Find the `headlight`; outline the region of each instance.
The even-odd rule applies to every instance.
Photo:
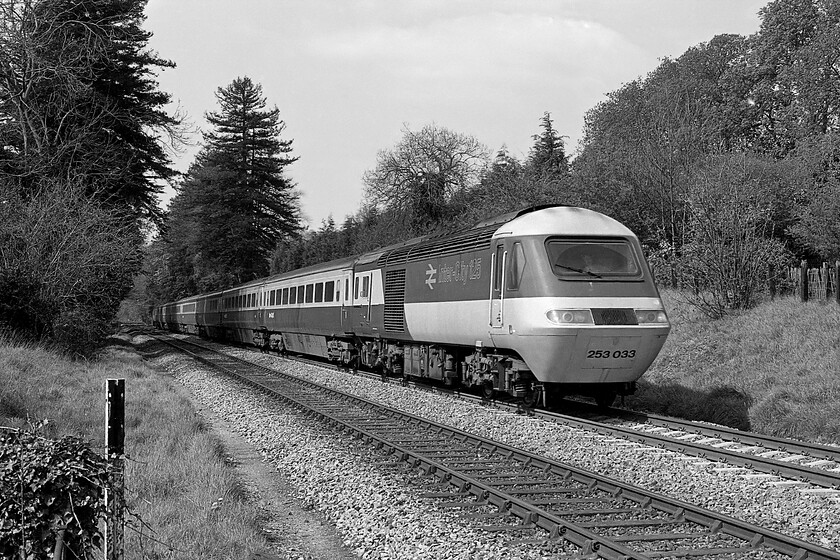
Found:
[[[667,314],[662,310],[637,310],[635,312],[638,324],[668,324]]]
[[[551,310],[546,313],[546,317],[553,323],[561,325],[576,324],[594,324],[593,318],[590,310],[586,309],[562,309],[560,310]]]

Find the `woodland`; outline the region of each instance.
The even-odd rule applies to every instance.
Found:
[[[840,0],[772,0],[760,11],[760,30],[752,36],[717,35],[674,58],[665,58],[646,75],[625,84],[587,111],[580,143],[570,148],[548,112],[534,116],[533,148],[522,161],[502,146],[489,148],[477,137],[436,124],[404,129],[399,143],[373,154],[364,178],[364,197],[355,213],[308,228],[301,218],[299,197],[308,187],[291,182],[288,171],[298,158],[278,110],[247,75],[216,89],[217,109],[208,111],[199,153],[185,174],[175,173],[169,154],[187,136],[182,117],[166,112],[170,95],[159,90],[155,73],[176,64],[149,51],[141,0],[0,0],[0,330],[51,341],[83,355],[106,334],[119,306],[136,283],[132,297],[139,308],[378,248],[425,233],[464,228],[487,217],[538,204],[568,204],[596,209],[618,219],[637,233],[656,272],[665,271],[703,297],[704,311],[717,316],[758,304],[769,272],[801,260],[834,262],[840,255]],[[166,211],[158,207],[157,196],[168,182],[178,192]]]

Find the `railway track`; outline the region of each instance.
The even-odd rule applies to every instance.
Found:
[[[460,509],[464,516],[480,522],[484,530],[521,532],[538,543],[567,542],[578,549],[578,554],[610,558],[661,558],[681,556],[706,556],[748,558],[840,559],[840,553],[754,525],[484,438],[317,385],[217,352],[207,347],[169,338],[169,342],[209,365],[330,424],[439,479],[444,489],[425,496],[442,502],[440,506]]]
[[[724,426],[707,424],[676,418],[641,413],[618,408],[604,408],[579,401],[563,401],[563,412],[541,408],[525,408],[519,403],[494,399],[493,405],[519,412],[523,412],[545,420],[618,438],[638,444],[676,452],[758,472],[762,476],[782,478],[821,487],[825,490],[814,489],[809,492],[835,496],[840,502],[840,447],[835,447],[742,431]],[[436,387],[409,381],[416,388],[451,395],[456,398],[475,401],[486,400],[471,393]],[[300,360],[322,367],[326,364],[305,358],[295,357]],[[358,375],[374,378],[381,378],[374,374],[357,371]]]
[[[724,426],[707,424],[676,418],[641,413],[618,408],[604,408],[579,401],[563,401],[563,412],[542,408],[525,408],[519,403],[500,400],[492,402],[496,406],[533,415],[542,419],[648,446],[714,461],[763,474],[757,476],[775,477],[822,487],[824,490],[815,489],[809,492],[835,496],[840,502],[840,448],[743,431]],[[412,386],[468,400],[479,401],[484,399],[470,393],[428,386],[421,383],[409,382]],[[375,378],[379,376],[362,372],[357,374]],[[303,359],[308,362],[323,367],[323,363]]]
[[[579,401],[563,401],[563,412],[541,408],[524,408],[521,404],[507,400],[493,400],[492,405],[529,414],[542,419],[628,441],[643,446],[653,447],[722,463],[724,468],[740,468],[762,473],[748,476],[786,479],[778,482],[811,484],[822,488],[803,491],[835,497],[840,502],[840,448],[737,430],[723,426],[636,412],[618,408],[604,408]],[[413,387],[472,401],[487,400],[471,393],[428,385],[421,382],[407,381]],[[294,355],[291,359],[321,367],[340,369],[334,365]],[[357,371],[355,375],[395,382],[394,378],[385,378],[369,372]]]

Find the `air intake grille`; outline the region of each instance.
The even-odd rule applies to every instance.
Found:
[[[405,292],[405,285],[406,269],[386,271],[384,291],[384,324],[385,330],[389,332],[400,333],[405,332],[405,314],[404,310]]]
[[[638,324],[636,315],[633,309],[615,308],[593,308],[592,311],[594,323],[597,325],[633,325]]]

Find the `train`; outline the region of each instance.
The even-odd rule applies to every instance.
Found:
[[[579,207],[554,205],[523,208],[449,233],[424,236],[350,258],[344,258],[248,282],[229,289],[192,296],[152,308],[152,323],[161,329],[241,344],[252,344],[262,350],[319,357],[346,368],[367,367],[386,375],[433,380],[448,386],[472,388],[488,399],[508,395],[531,406],[571,394],[589,396],[602,406],[612,404],[618,395],[633,394],[638,380],[657,356],[670,332],[670,322],[638,238],[625,225],[602,213]]]

